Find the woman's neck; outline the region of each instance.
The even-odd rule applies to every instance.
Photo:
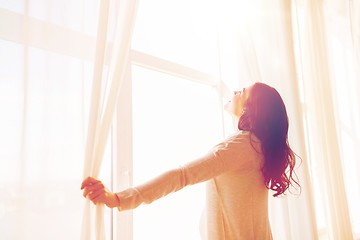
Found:
[[[233,124],[233,128],[234,132],[238,132],[239,131],[238,127],[239,117],[234,115],[232,115]]]

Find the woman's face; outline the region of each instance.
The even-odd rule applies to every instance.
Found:
[[[245,104],[249,96],[251,89],[253,85],[250,86],[239,91],[234,91],[234,95],[233,96],[229,101],[229,102],[225,104],[224,109],[230,113],[236,116],[236,117],[240,117],[242,115]]]

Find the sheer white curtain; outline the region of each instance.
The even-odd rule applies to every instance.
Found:
[[[102,0],[100,4],[100,9],[97,42],[95,58],[91,100],[88,129],[84,168],[84,178],[89,176],[98,178],[108,136],[120,90],[122,85],[129,56],[131,39],[136,13],[137,5],[137,1],[127,1],[129,0],[120,1],[119,12],[117,16],[115,35],[111,52],[111,58],[107,82],[109,82],[109,89],[102,98],[103,104],[100,103],[101,99],[102,80],[106,48],[107,32],[109,26],[110,10],[110,0]],[[86,240],[91,239],[105,239],[104,224],[104,205],[93,206],[88,199],[86,201],[83,223],[83,230],[82,239]],[[96,207],[96,215],[95,217],[90,213]]]
[[[92,16],[96,16],[96,2],[91,2],[83,9],[81,1],[38,1],[0,1],[0,109],[1,113],[0,124],[0,183],[1,194],[0,207],[0,239],[76,239],[80,237],[82,199],[79,188],[83,164],[84,140],[86,122],[85,116],[90,78],[92,55],[94,47],[93,37],[97,25],[92,20]]]
[[[122,75],[128,54],[137,1],[87,1],[26,0],[22,1],[0,1],[0,107],[1,111],[0,162],[1,198],[0,205],[0,239],[79,239],[81,230],[81,208],[83,201],[79,187],[82,180],[81,171],[85,175],[98,176],[104,153],[108,130],[112,120],[113,111],[121,83]],[[86,133],[88,107],[92,108],[89,120],[90,129],[85,168],[83,163]],[[93,239],[95,225],[83,230],[86,239]],[[108,81],[108,87],[95,88]],[[103,236],[101,220],[98,235]],[[100,92],[104,94],[101,99],[97,98]],[[106,164],[110,160],[106,153]],[[91,84],[95,93],[91,94]],[[84,224],[90,219],[85,218]]]
[[[359,210],[358,203],[360,199],[359,190],[360,186],[358,177],[359,167],[356,146],[359,141],[359,128],[356,123],[359,119],[360,102],[358,97],[359,85],[359,64],[356,60],[356,49],[359,43],[355,40],[356,33],[352,27],[359,23],[353,18],[358,10],[354,10],[354,5],[359,4],[351,1],[319,1],[305,1],[302,6],[296,6],[304,12],[304,18],[299,14],[298,18],[299,26],[299,42],[302,67],[300,68],[303,75],[302,81],[305,111],[304,115],[306,119],[308,140],[308,150],[313,179],[313,185],[317,185],[320,191],[315,192],[317,200],[317,208],[321,208],[322,213],[318,212],[318,223],[324,237],[331,239],[359,239]],[[326,220],[319,221],[322,217]]]
[[[337,135],[334,106],[334,100],[331,88],[331,83],[332,73],[330,69],[331,56],[327,48],[329,41],[326,31],[325,19],[323,7],[323,1],[308,1],[305,6],[306,16],[304,24],[303,65],[303,73],[304,97],[308,112],[307,116],[311,133],[309,139],[311,146],[309,150],[313,150],[312,158],[316,159],[318,166],[321,184],[324,194],[328,217],[327,221],[330,226],[330,235],[332,239],[351,239],[352,237],[347,198],[345,190],[344,174],[342,169],[339,140]]]

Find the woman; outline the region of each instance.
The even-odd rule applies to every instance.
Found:
[[[207,239],[247,239],[259,239],[264,240],[272,238],[268,215],[268,189],[274,190],[273,197],[281,195],[293,184],[300,185],[293,179],[293,171],[295,164],[295,156],[288,143],[288,119],[284,103],[279,94],[274,88],[262,83],[256,83],[240,91],[234,92],[232,99],[225,105],[225,109],[236,117],[239,131],[212,148],[206,155],[179,168],[171,170],[144,184],[136,187],[132,187],[117,193],[113,193],[107,190],[101,182],[90,177],[84,180],[80,189],[84,189],[84,197],[88,197],[93,203],[103,203],[111,208],[116,207],[121,211],[135,208],[143,203],[149,203],[172,192],[176,192],[186,186],[207,181],[207,202],[206,206],[207,226]]]

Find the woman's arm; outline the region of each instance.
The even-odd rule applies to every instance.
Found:
[[[92,178],[88,179],[83,182],[82,189],[85,188],[84,195],[89,197],[94,203],[104,203],[109,207],[118,207],[119,210],[126,210],[135,208],[143,203],[150,203],[170,193],[175,192],[187,186],[206,181],[219,175],[225,172],[250,168],[253,165],[247,156],[249,150],[250,144],[242,138],[237,138],[232,137],[217,145],[209,152],[205,155],[181,167],[168,171],[153,179],[143,184],[136,187],[131,187],[120,192],[116,193],[112,193],[106,189],[104,185],[99,181]]]
[[[102,182],[96,179],[89,177],[83,181],[81,189],[84,189],[83,196],[89,198],[94,204],[101,203],[105,204],[111,208],[116,207],[120,210],[124,210],[133,209],[143,203],[148,204],[170,193],[178,191],[188,185],[194,184],[205,181],[217,175],[221,172],[222,166],[221,160],[217,158],[214,153],[211,152],[206,155],[182,167],[170,170],[150,180],[143,184],[136,187],[131,187],[117,193],[113,193],[106,188]]]

